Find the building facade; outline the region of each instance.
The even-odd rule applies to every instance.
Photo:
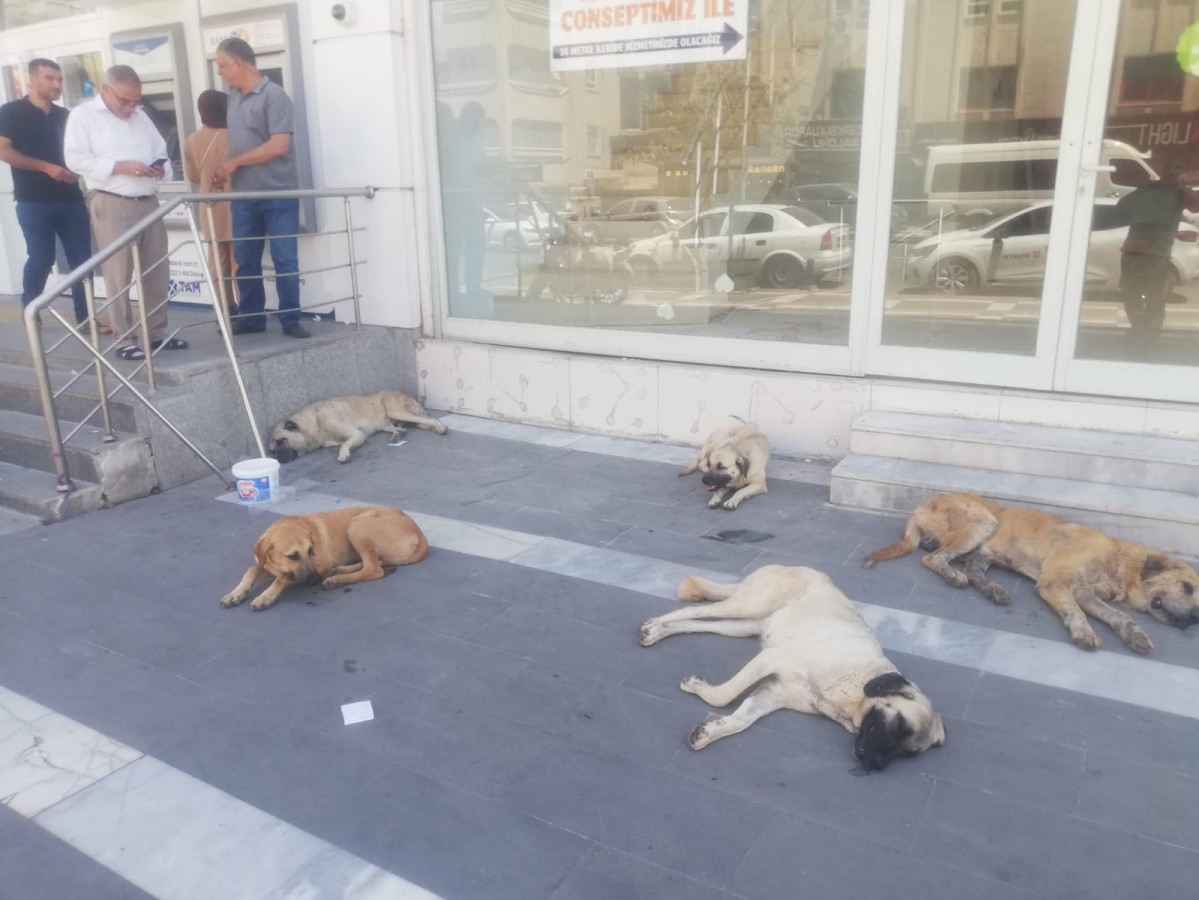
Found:
[[[305,182],[321,188],[370,184],[380,191],[361,211],[365,321],[411,333],[421,387],[431,406],[506,419],[657,439],[696,441],[731,414],[757,420],[783,452],[840,457],[854,417],[873,409],[905,410],[1187,437],[1199,436],[1199,228],[1179,214],[1160,296],[1147,299],[1127,275],[1127,217],[1116,203],[1157,180],[1199,183],[1199,45],[1196,0],[385,0],[335,4],[307,1],[249,9],[229,0],[57,4],[3,0],[0,65],[6,99],[20,95],[24,62],[45,55],[64,65],[68,106],[90,96],[108,64],[136,62],[163,132],[184,135],[195,127],[194,96],[219,83],[211,60],[217,41],[231,33],[245,36],[304,111],[298,138]],[[8,182],[0,182],[0,289],[13,292],[23,258]],[[1164,312],[1156,325],[1139,310],[1160,300]],[[325,251],[317,240],[303,266],[318,268]],[[316,225],[334,214],[317,203],[308,215]]]

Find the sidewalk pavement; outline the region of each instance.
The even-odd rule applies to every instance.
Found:
[[[911,557],[862,571],[859,558],[901,534],[900,520],[827,507],[827,469],[777,460],[768,492],[731,513],[708,510],[698,478],[675,477],[689,450],[452,417],[446,437],[413,430],[399,447],[377,435],[344,466],[322,450],[282,469],[291,499],[273,510],[243,508],[212,479],[56,525],[23,529],[0,539],[0,898],[279,897],[602,898],[1068,898],[1193,898],[1199,873],[1199,629],[1181,633],[1145,619],[1157,652],[1142,660],[1101,627],[1102,651],[1078,651],[1027,582],[998,574],[1015,596],[1011,608],[948,587]],[[647,649],[637,644],[639,622],[673,607],[668,591],[681,572],[709,571],[734,579],[768,562],[818,566],[865,609],[894,663],[930,696],[947,724],[947,745],[857,778],[850,735],[830,721],[783,710],[697,753],[686,748],[687,733],[713,710],[677,687],[685,674],[724,680],[756,651],[753,641],[684,634]],[[253,542],[279,512],[328,508],[347,503],[395,504],[417,515],[433,547],[426,561],[348,590],[292,589],[268,612],[217,605],[250,563]],[[340,705],[370,699],[374,719],[346,726]]]

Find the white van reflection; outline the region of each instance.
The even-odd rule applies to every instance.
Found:
[[[953,294],[977,291],[983,284],[1040,286],[1043,281],[1052,215],[1052,203],[1039,203],[1019,212],[994,219],[981,228],[951,231],[917,242],[906,261],[904,281]],[[1119,285],[1121,261],[1120,249],[1129,231],[1116,210],[1116,200],[1105,198],[1095,201],[1085,281],[1092,288],[1115,289]],[[1199,230],[1187,223],[1179,223],[1172,254],[1173,276],[1167,287],[1168,294],[1181,284],[1199,278]]]

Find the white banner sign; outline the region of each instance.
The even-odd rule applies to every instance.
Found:
[[[744,59],[746,55],[745,33],[747,29],[749,0],[551,0],[550,40],[551,68],[554,72]]]

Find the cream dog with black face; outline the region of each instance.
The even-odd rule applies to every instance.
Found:
[[[742,502],[750,497],[767,492],[766,471],[770,453],[769,440],[755,425],[744,422],[740,425],[722,427],[711,433],[702,446],[695,460],[679,472],[680,477],[702,471],[702,481],[712,495],[708,505],[710,509],[720,507],[732,511]]]
[[[415,398],[399,391],[384,391],[369,395],[332,398],[311,403],[275,426],[271,433],[268,454],[283,464],[313,450],[325,447],[339,447],[338,462],[349,462],[353,450],[364,444],[369,436],[380,431],[389,431],[393,439],[403,435],[405,423],[443,435],[449,430],[438,419],[432,418]]]
[[[826,716],[855,734],[855,756],[865,770],[883,769],[895,756],[915,754],[945,742],[945,728],[927,696],[901,675],[884,654],[876,637],[843,593],[822,573],[809,568],[772,565],[757,570],[737,585],[719,584],[693,576],[684,579],[676,590],[679,601],[716,601],[704,606],[683,608],[642,623],[639,642],[648,647],[668,636],[681,633],[706,632],[738,637],[761,636],[761,652],[724,684],[712,685],[693,675],[682,680],[681,689],[694,694],[713,706],[726,707],[749,689],[754,689],[733,713],[698,725],[689,735],[689,745],[696,751],[719,739],[744,730],[760,717],[781,708]]]

